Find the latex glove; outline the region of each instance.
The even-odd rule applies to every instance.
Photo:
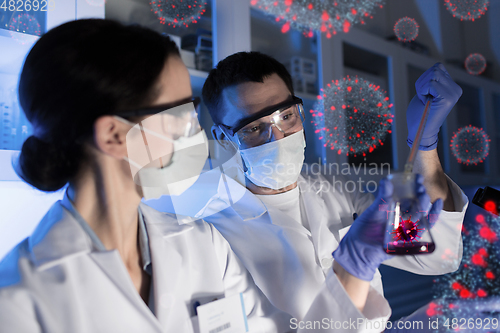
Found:
[[[384,236],[386,232],[388,214],[386,209],[379,208],[390,206],[393,201],[393,186],[391,182],[384,178],[379,182],[378,195],[374,202],[355,220],[347,233],[341,241],[338,247],[332,254],[335,260],[348,272],[352,275],[362,280],[371,281],[379,265],[390,257],[384,250]],[[421,212],[423,216],[430,205],[430,198],[427,194],[423,185],[424,177],[418,174],[415,179],[416,183],[415,187],[417,202],[416,210]],[[443,206],[442,200],[438,199],[432,206],[429,212],[429,220],[431,227],[435,222]]]
[[[407,119],[408,133],[407,144],[412,147],[428,95],[432,95],[432,100],[429,114],[420,145],[418,150],[434,150],[437,146],[439,131],[447,116],[462,94],[462,89],[452,79],[442,63],[437,63],[429,69],[416,81],[415,86],[417,94],[411,101],[407,109]]]

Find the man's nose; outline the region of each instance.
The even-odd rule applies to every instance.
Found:
[[[273,123],[271,126],[271,134],[270,141],[275,141],[281,139],[285,137],[284,133],[275,125]]]

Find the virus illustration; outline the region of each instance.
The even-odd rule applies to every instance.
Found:
[[[309,111],[314,119],[310,122],[315,125],[315,132],[328,148],[335,151],[339,154],[354,155],[361,154],[366,157],[366,152],[373,152],[379,145],[383,145],[383,140],[387,133],[391,133],[391,126],[393,119],[390,109],[394,104],[389,104],[389,99],[380,87],[361,78],[347,76],[346,78],[330,82],[326,88],[322,89],[314,109]]]
[[[340,31],[347,33],[354,24],[365,24],[366,19],[371,19],[376,8],[382,8],[385,0],[331,0],[327,1],[321,0],[249,0],[252,6],[274,17],[277,22],[285,21],[282,27],[282,32],[286,33],[292,28],[296,29],[303,32],[306,37],[314,37],[313,31],[320,31],[326,34],[327,39],[328,38]]]
[[[411,215],[408,219],[404,219],[400,217],[401,221],[399,225],[395,230],[391,232],[395,241],[401,241],[405,243],[408,242],[412,243],[415,240],[421,238],[420,234],[425,229],[419,228],[418,224],[419,220],[415,221],[411,221]]]
[[[157,16],[162,24],[166,24],[173,27],[180,27],[182,26],[187,27],[191,24],[197,23],[197,21],[205,12],[206,2],[202,2],[201,0],[156,0],[151,2],[150,3],[151,9]]]
[[[453,135],[450,145],[453,154],[459,163],[462,163],[468,165],[482,163],[488,155],[489,151],[489,142],[491,141],[482,128],[478,128],[470,125],[459,129]]]
[[[489,0],[444,0],[444,4],[446,8],[453,16],[453,17],[460,18],[461,22],[463,20],[473,21],[479,18],[484,15],[487,10],[489,4]]]
[[[478,315],[487,317],[490,321],[495,320],[498,329],[498,319],[494,314],[497,300],[500,295],[500,284],[497,278],[500,274],[500,245],[498,237],[495,231],[500,229],[500,218],[489,213],[485,215],[479,214],[472,220],[466,220],[462,228],[463,240],[463,255],[459,269],[455,272],[438,277],[435,281],[434,288],[437,306],[426,311],[431,316],[437,316],[441,322],[451,318],[469,318]],[[458,327],[449,325],[448,332],[455,332]],[[472,328],[477,328],[477,332],[481,331],[482,327],[476,325]]]
[[[478,75],[482,74],[485,70],[487,65],[485,57],[478,53],[473,53],[468,56],[465,61],[465,67],[468,73],[472,75]]]
[[[415,19],[407,17],[404,17],[399,19],[396,23],[394,27],[394,32],[397,37],[399,41],[408,42],[415,40],[417,38],[419,30],[419,26]]]
[[[10,32],[11,37],[21,44],[24,44],[32,42],[32,38],[26,35],[30,35],[41,36],[41,27],[39,23],[36,18],[26,13],[21,14],[13,14],[6,27]]]
[[[26,13],[21,14],[13,15],[8,25],[8,29],[12,31],[28,34],[39,36],[41,35],[41,27],[37,20],[32,16]]]

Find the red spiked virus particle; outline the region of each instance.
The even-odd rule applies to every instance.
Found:
[[[478,75],[482,74],[485,70],[487,66],[487,64],[486,60],[484,56],[478,53],[473,53],[468,56],[465,61],[465,67],[468,73],[472,75]]]
[[[7,28],[11,31],[19,32],[25,34],[29,34],[39,36],[41,35],[41,27],[36,18],[26,13],[16,14],[12,16],[10,20]]]
[[[493,243],[497,241],[498,240],[497,235],[492,229],[485,225],[479,230],[479,236],[484,239],[491,243]]]
[[[314,108],[310,110],[318,139],[324,142],[324,146],[340,154],[353,155],[362,154],[363,156],[374,151],[377,147],[383,145],[383,141],[386,135],[392,132],[391,127],[394,117],[390,110],[393,105],[389,102],[389,98],[380,87],[361,78],[348,76],[341,80],[335,80],[328,84],[326,88],[322,89]]]
[[[155,0],[150,2],[151,10],[155,14],[156,14],[160,22],[169,26],[176,27],[180,27],[182,26],[187,27],[191,24],[197,23],[198,21],[205,12],[206,2],[199,0]]]
[[[487,10],[489,4],[489,0],[444,0],[444,4],[446,8],[453,16],[462,20],[466,20],[473,21],[479,18],[484,15]]]
[[[426,311],[427,315],[430,317],[443,314],[442,313],[442,310],[440,305],[439,305],[434,302],[430,302]]]
[[[459,292],[459,296],[462,298],[472,298],[474,294],[469,291],[470,290],[463,288],[465,289],[463,289]]]
[[[250,4],[255,8],[260,10],[276,18],[278,22],[283,21],[288,24],[288,28],[282,28],[283,33],[287,32],[290,26],[295,29],[303,32],[306,37],[310,37],[314,36],[313,31],[319,31],[323,33],[329,38],[341,31],[347,33],[354,24],[365,24],[366,20],[373,18],[373,14],[376,9],[383,7],[384,0],[276,0],[250,0]]]
[[[29,14],[24,13],[13,14],[8,24],[6,25],[8,30],[10,30],[11,37],[21,44],[25,44],[33,41],[26,35],[32,35],[41,36],[41,27],[36,18]]]
[[[399,241],[407,242],[411,243],[421,238],[420,234],[425,229],[419,228],[418,224],[418,220],[414,222],[415,221],[411,221],[411,216],[406,220],[401,218],[401,221],[399,225],[395,230],[391,232],[393,235],[394,240]]]
[[[475,254],[471,256],[471,262],[475,265],[482,267],[487,267],[487,263],[485,260],[485,258],[478,253]]]
[[[450,146],[453,154],[456,158],[458,162],[468,165],[482,163],[489,153],[489,142],[491,141],[482,128],[478,128],[470,125],[459,129],[453,135]]]
[[[397,37],[399,41],[408,42],[415,40],[417,38],[419,31],[419,26],[415,19],[407,17],[404,17],[399,19],[396,23],[394,27],[394,32]]]
[[[486,297],[488,296],[487,292],[482,289],[478,289],[477,294],[478,297]]]
[[[497,204],[493,201],[489,200],[491,201],[487,201],[484,205],[484,209],[487,211],[496,215],[498,215],[498,213]]]

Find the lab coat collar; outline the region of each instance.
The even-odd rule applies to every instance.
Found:
[[[65,258],[74,256],[80,254],[90,253],[92,249],[92,240],[84,231],[69,211],[63,207],[62,202],[58,201],[51,207],[28,240],[29,248],[32,260],[35,266],[40,269],[43,269],[53,265]]]
[[[183,258],[179,252],[176,237],[194,228],[193,225],[179,225],[171,215],[158,212],[144,204],[140,205],[149,239],[153,265],[154,301],[157,320],[140,298],[131,282],[127,277],[128,273],[116,250],[106,251],[93,250],[93,243],[88,235],[82,228],[68,209],[66,209],[62,202],[58,200],[51,208],[28,240],[30,253],[33,262],[37,269],[46,269],[78,255],[89,255],[102,270],[145,317],[155,322],[159,331],[176,332],[184,331],[186,322],[190,320],[190,316],[181,296],[176,294],[175,286],[180,284],[179,273],[183,268]]]
[[[91,238],[82,228],[72,213],[66,208],[68,203],[63,201],[68,200],[66,195],[62,202],[61,199],[53,205],[46,214],[36,228],[32,235],[28,238],[29,249],[33,263],[39,268],[43,268],[42,266],[52,266],[55,262],[70,256],[81,254],[87,254],[91,252],[95,246]],[[170,218],[163,213],[159,212],[142,203],[140,207],[144,217],[146,224],[155,225],[155,231],[165,238],[171,237],[189,230],[194,227],[187,225],[179,225],[174,218]],[[106,249],[97,249],[102,252]]]
[[[166,332],[181,332],[185,330],[185,323],[190,320],[191,316],[180,294],[182,288],[179,286],[186,281],[181,281],[179,273],[184,269],[184,262],[182,254],[179,251],[179,245],[176,241],[178,236],[190,231],[195,227],[191,224],[179,224],[173,216],[168,214],[162,213],[146,205],[141,203],[140,210],[142,211],[150,243],[151,253],[151,257],[153,264],[153,270],[152,281],[155,293],[154,303],[155,315]]]

